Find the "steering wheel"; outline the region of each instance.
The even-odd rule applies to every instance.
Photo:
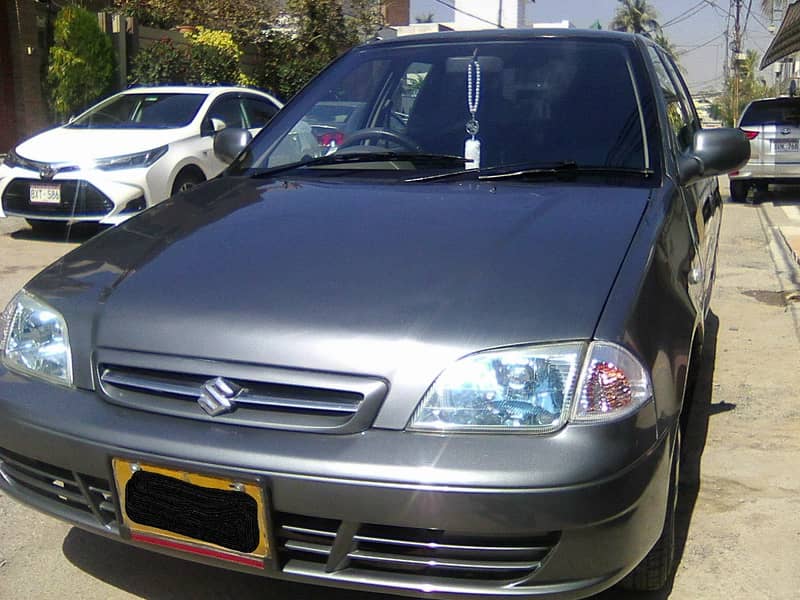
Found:
[[[419,145],[411,139],[404,135],[382,128],[366,128],[355,131],[342,141],[339,147],[342,148],[354,146],[365,140],[385,140],[401,146],[405,149],[414,152],[422,151]]]

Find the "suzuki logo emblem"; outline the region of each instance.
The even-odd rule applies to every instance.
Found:
[[[231,412],[236,409],[235,400],[244,392],[243,388],[221,377],[218,377],[203,383],[201,394],[197,401],[201,408],[210,416],[216,416]]]
[[[791,133],[791,129],[787,128],[783,128],[781,131],[781,134],[785,135],[789,135]]]

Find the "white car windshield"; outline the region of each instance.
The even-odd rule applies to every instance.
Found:
[[[207,95],[190,93],[129,93],[116,96],[92,108],[70,123],[67,127],[86,129],[167,129],[183,127],[189,124],[194,118]]]

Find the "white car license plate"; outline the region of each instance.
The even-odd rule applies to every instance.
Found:
[[[61,186],[57,184],[30,184],[30,202],[40,204],[60,204],[61,200]]]
[[[796,152],[800,151],[800,140],[796,139],[790,139],[786,140],[774,141],[775,153],[792,152]]]

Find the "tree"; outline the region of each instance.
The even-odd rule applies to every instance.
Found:
[[[754,99],[775,95],[775,89],[767,85],[765,81],[756,79],[760,57],[758,53],[752,49],[747,51],[745,61],[739,69],[738,90],[738,102],[734,102],[734,88],[735,82],[733,78],[729,78],[725,83],[723,94],[714,100],[711,107],[711,116],[729,126],[735,125],[736,116],[740,115],[747,104]]]
[[[676,63],[680,67],[679,57],[676,49],[669,39],[663,32],[664,31],[660,31],[655,35],[654,41],[666,51],[673,59]]]
[[[644,0],[619,0],[620,6],[617,7],[615,15],[609,27],[613,30],[641,34],[649,38],[653,38],[661,32],[661,27],[657,19],[657,11]]]
[[[292,96],[331,61],[359,41],[359,32],[348,25],[348,21],[343,13],[341,0],[286,0],[285,27],[271,30],[259,47],[263,68],[261,76],[261,84],[285,99]]]
[[[238,43],[255,43],[272,24],[278,13],[279,0],[115,0],[114,4],[122,13],[136,17],[142,25],[168,29],[181,25],[203,26],[207,29],[228,31]]]
[[[358,40],[362,42],[374,38],[378,32],[384,25],[384,18],[382,8],[382,2],[379,0],[350,0],[348,13],[345,17],[348,29],[353,30]]]
[[[50,92],[51,107],[57,116],[63,119],[95,102],[99,97],[109,92],[113,80],[115,60],[110,39],[100,29],[95,15],[77,6],[71,5],[63,8],[59,13],[54,23],[54,44],[50,49],[48,70],[46,79]]]

